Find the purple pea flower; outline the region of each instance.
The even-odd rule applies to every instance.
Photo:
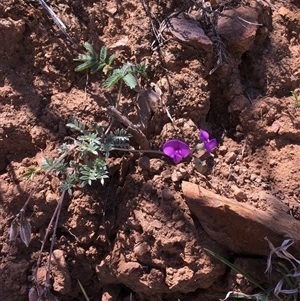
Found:
[[[190,154],[190,150],[189,146],[185,143],[179,140],[175,139],[174,139],[166,142],[165,143],[163,146],[163,150],[164,154],[172,158],[175,163],[175,164],[179,163],[182,159],[186,157]]]
[[[210,140],[209,137],[209,133],[201,129],[200,130],[199,137],[200,139],[203,143],[205,150],[211,153],[213,150],[217,145],[217,140],[214,138]]]

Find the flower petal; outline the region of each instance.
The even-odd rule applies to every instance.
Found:
[[[210,152],[214,151],[213,150],[217,145],[217,141],[215,138],[211,140],[205,143],[204,142],[204,147],[206,150],[206,151]]]
[[[174,139],[167,141],[163,146],[163,150],[164,154],[170,157],[174,160],[175,164],[179,163],[183,158],[187,157],[190,153],[190,149],[188,145],[180,140],[176,139]]]
[[[177,164],[183,159],[182,155],[178,154],[180,153],[175,153],[174,157],[172,158],[175,164]]]
[[[201,129],[200,130],[199,136],[200,140],[204,142],[209,141],[209,133]]]
[[[162,148],[164,153],[169,156],[173,157],[175,152],[178,148],[178,140],[177,140],[173,139],[175,140],[170,140],[166,142],[165,143]]]
[[[188,145],[188,144],[185,143],[179,140],[178,139],[179,147],[181,151],[180,153],[183,158],[187,157],[190,153],[190,149]]]

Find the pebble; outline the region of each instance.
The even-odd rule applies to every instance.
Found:
[[[269,161],[269,163],[270,167],[274,167],[276,164],[276,160],[272,159]]]
[[[171,180],[174,182],[177,182],[180,181],[183,177],[185,175],[180,172],[176,170],[174,170],[171,176]]]
[[[220,146],[218,150],[220,151],[218,152],[222,155],[225,155],[227,153],[228,149],[226,146],[222,145],[223,146]]]
[[[161,192],[162,194],[162,198],[168,200],[172,199],[173,198],[173,194],[171,190],[168,188],[164,188],[164,190],[163,188]]]
[[[238,187],[234,185],[232,187],[234,195],[235,198],[239,201],[243,201],[247,200],[247,195]]]
[[[227,164],[231,164],[234,163],[237,157],[237,156],[234,152],[230,152],[226,155],[225,160],[225,161]]]
[[[142,243],[138,243],[134,248],[134,254],[138,257],[142,256],[149,252],[150,251],[150,247],[147,242],[140,242]]]
[[[141,156],[143,157],[139,158],[138,164],[142,169],[146,171],[150,171],[150,158],[146,156]]]

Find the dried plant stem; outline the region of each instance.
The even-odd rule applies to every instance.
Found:
[[[117,100],[115,106],[116,111],[118,108],[118,106],[120,101],[121,95],[122,85],[122,81],[121,79],[119,86]],[[115,119],[113,115],[110,122],[110,123],[108,127],[105,132],[105,135],[107,135],[110,131]]]
[[[47,269],[46,282],[46,286],[50,286],[51,284],[51,278],[50,280],[51,272],[51,260],[53,252],[56,234],[56,232],[60,215],[63,201],[64,200],[65,192],[67,191],[63,190],[61,195],[59,201],[57,205],[56,216],[55,225],[54,223],[52,238],[51,243],[48,260]],[[50,223],[48,227],[50,230],[51,225]],[[48,237],[49,232],[50,231],[46,232],[46,233]],[[46,235],[45,236],[47,239]]]
[[[143,132],[139,129],[127,118],[120,113],[115,107],[109,106],[107,110],[109,115],[113,117],[118,121],[127,127],[127,131],[133,136],[142,149],[148,149],[149,147],[149,142]]]
[[[58,203],[50,221],[46,230],[46,231],[39,254],[39,255],[36,269],[34,277],[36,281],[37,277],[37,272],[39,267],[41,263],[42,253],[47,239],[50,232],[51,226],[52,225],[55,218],[56,216],[55,226],[54,224],[52,239],[51,243],[50,252],[48,260],[47,271],[47,276],[46,281],[48,286],[48,283],[50,286],[50,274],[51,256],[53,249],[55,238],[58,221],[58,217],[59,218],[63,200],[65,195],[65,191],[63,191],[61,195]]]
[[[54,22],[65,35],[69,40],[73,44],[77,45],[77,44],[67,32],[67,29],[65,25],[57,16],[53,11],[46,3],[44,0],[38,0],[42,7],[46,10],[47,14],[51,17]]]

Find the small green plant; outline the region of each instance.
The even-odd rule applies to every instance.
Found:
[[[129,148],[129,140],[132,134],[138,143],[143,148],[147,148],[148,142],[143,133],[138,129],[117,110],[117,105],[120,98],[123,81],[131,89],[140,90],[139,77],[146,77],[147,64],[136,64],[126,63],[122,66],[114,69],[112,65],[116,57],[114,54],[107,58],[107,48],[103,46],[98,56],[91,45],[87,42],[83,44],[87,52],[78,56],[75,61],[83,62],[74,70],[77,72],[90,69],[91,75],[100,70],[107,76],[104,87],[108,89],[119,83],[119,91],[115,107],[112,107],[107,113],[111,112],[111,121],[108,128],[104,128],[101,124],[97,124],[87,127],[76,118],[71,119],[67,126],[73,132],[75,137],[67,137],[68,141],[61,144],[58,149],[58,156],[54,158],[45,158],[39,168],[30,167],[23,177],[32,180],[37,174],[41,175],[20,211],[14,218],[11,223],[9,237],[12,242],[20,237],[23,243],[28,247],[30,243],[32,234],[31,224],[25,213],[29,203],[35,193],[49,175],[52,174],[59,178],[60,182],[59,188],[60,192],[60,197],[55,210],[47,227],[39,253],[35,270],[31,279],[33,284],[29,292],[29,300],[50,300],[46,298],[50,295],[52,300],[59,300],[50,292],[51,284],[51,258],[54,247],[56,232],[64,198],[67,193],[71,196],[75,187],[82,187],[89,185],[98,180],[103,184],[108,176],[107,160],[112,151],[145,152],[150,152],[162,155],[165,154],[161,151],[149,150],[137,150]],[[39,268],[42,261],[42,255],[51,231],[52,235],[47,265],[46,285],[40,285],[37,277]],[[111,130],[113,122],[115,118],[125,124],[130,133],[123,129]],[[88,300],[86,293],[85,295],[86,300]]]
[[[296,91],[291,91],[292,96],[295,98],[296,106],[296,107],[300,107],[300,101],[298,97],[298,95]]]
[[[275,248],[273,244],[266,238],[267,241],[271,250],[267,260],[267,268],[265,273],[268,273],[269,283],[269,287],[265,289],[244,271],[221,256],[208,249],[204,249],[209,253],[241,275],[258,288],[262,290],[262,292],[250,295],[239,292],[230,291],[222,301],[224,301],[230,298],[264,301],[282,300],[289,301],[295,301],[299,300],[299,294],[300,274],[299,269],[300,265],[300,261],[286,250],[294,243],[291,239],[284,240],[280,247]],[[275,285],[272,284],[272,256],[275,254],[279,258],[283,259],[291,265],[291,268],[288,268],[287,265],[282,262],[278,262],[275,269],[282,275],[282,279]]]
[[[86,41],[83,46],[87,50],[87,54],[80,54],[74,61],[84,62],[75,68],[75,71],[78,72],[90,69],[90,73],[93,74],[102,69],[107,78],[104,84],[104,88],[108,89],[112,87],[118,83],[124,82],[129,88],[137,90],[139,92],[140,89],[138,79],[140,76],[146,78],[147,78],[147,72],[146,74],[147,65],[142,63],[143,64],[133,64],[128,62],[124,64],[120,67],[113,69],[112,64],[116,58],[115,54],[111,55],[106,63],[107,55],[107,48],[104,46],[101,48],[99,58],[96,52],[91,45]]]
[[[101,48],[99,57],[91,45],[87,42],[86,41],[83,45],[87,52],[87,54],[80,54],[76,59],[75,57],[74,61],[84,62],[80,65],[75,68],[75,71],[78,72],[91,68],[90,73],[93,74],[102,69],[104,74],[107,74],[112,68],[111,66],[113,62],[116,57],[115,54],[114,54],[109,57],[107,62],[106,63],[107,55],[107,48],[104,46]]]
[[[51,270],[50,266],[58,221],[66,192],[72,195],[73,187],[91,185],[93,181],[98,180],[103,184],[105,179],[108,178],[107,162],[106,161],[112,150],[128,150],[130,135],[125,129],[117,129],[106,134],[104,129],[100,124],[95,124],[88,128],[77,120],[77,118],[73,118],[67,125],[76,134],[76,138],[70,138],[70,143],[64,143],[58,148],[59,158],[45,158],[42,163],[40,170],[44,170],[44,175],[36,184],[20,211],[13,220],[11,224],[9,236],[11,241],[16,240],[18,235],[28,248],[31,238],[31,226],[30,222],[25,216],[25,212],[28,204],[33,195],[44,181],[46,177],[53,173],[60,179],[60,187],[61,195],[55,211],[47,228],[43,243],[40,251],[35,275],[32,277],[34,285],[30,291],[30,299],[34,300],[36,295],[43,300],[44,295],[49,293],[48,290],[51,285]],[[37,280],[37,271],[41,262],[42,253],[51,228],[53,231],[48,261],[47,270],[48,275],[45,287],[39,288]],[[32,178],[36,173],[35,168],[31,168],[25,174],[27,178]]]
[[[129,88],[138,90],[139,85],[138,81],[138,77],[141,76],[145,78],[147,77],[146,70],[148,65],[144,64],[140,64],[134,65],[130,63],[126,63],[120,68],[114,69],[107,79],[104,84],[104,88],[108,89],[110,88],[122,80]]]

